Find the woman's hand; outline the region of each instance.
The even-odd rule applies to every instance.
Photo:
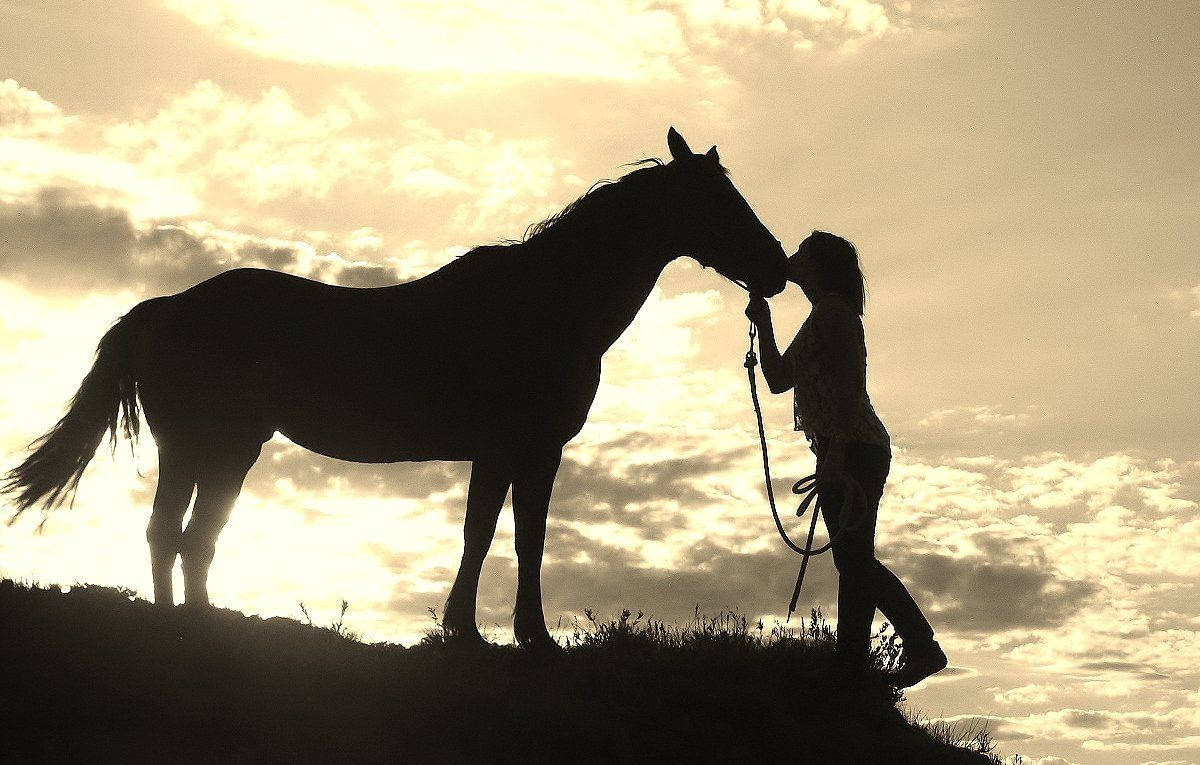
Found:
[[[792,388],[794,381],[790,364],[783,359],[776,344],[772,325],[770,309],[766,300],[762,295],[752,292],[745,313],[757,330],[757,334],[762,373],[772,393],[781,393]]]
[[[751,293],[749,301],[745,311],[745,315],[756,327],[761,328],[765,325],[770,325],[771,321],[771,315],[769,305],[764,297],[755,293]]]

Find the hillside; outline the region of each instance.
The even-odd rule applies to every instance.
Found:
[[[336,631],[278,617],[265,620],[221,608],[198,616],[183,609],[161,610],[125,591],[91,586],[43,588],[0,582],[0,760],[91,760],[101,754],[126,760],[215,761],[667,761],[746,760],[769,756],[804,762],[937,762],[996,763],[995,758],[939,742],[925,730],[906,721],[896,708],[897,695],[875,673],[853,682],[830,669],[830,633],[818,624],[799,637],[767,632],[728,615],[676,628],[630,616],[578,630],[563,656],[540,658],[507,646],[475,651],[445,644],[437,634],[415,647],[358,642]]]

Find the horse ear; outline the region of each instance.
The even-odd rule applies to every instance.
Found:
[[[719,164],[720,160],[716,146],[714,145],[706,152],[705,156],[714,163]]]
[[[672,126],[668,129],[667,142],[672,158],[677,160],[693,156],[693,153],[683,137]]]

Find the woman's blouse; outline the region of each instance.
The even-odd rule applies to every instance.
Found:
[[[827,296],[816,304],[784,354],[793,372],[795,430],[802,431],[811,442],[815,436],[843,438],[847,440],[890,446],[890,437],[870,402],[866,387],[866,370],[867,362],[864,330],[861,319],[849,303],[837,296]]]

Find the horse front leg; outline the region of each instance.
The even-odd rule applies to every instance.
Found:
[[[518,582],[514,622],[514,634],[518,643],[523,646],[539,650],[560,650],[559,646],[550,636],[546,627],[543,613],[540,578],[550,498],[554,481],[561,459],[561,449],[528,461],[515,474],[513,486],[513,498],[515,529],[515,547],[518,560]]]
[[[510,486],[510,472],[497,461],[478,460],[473,463],[468,493],[464,530],[464,549],[459,569],[444,608],[442,627],[451,637],[472,642],[484,642],[476,625],[477,592],[482,566],[494,536],[498,516]]]

